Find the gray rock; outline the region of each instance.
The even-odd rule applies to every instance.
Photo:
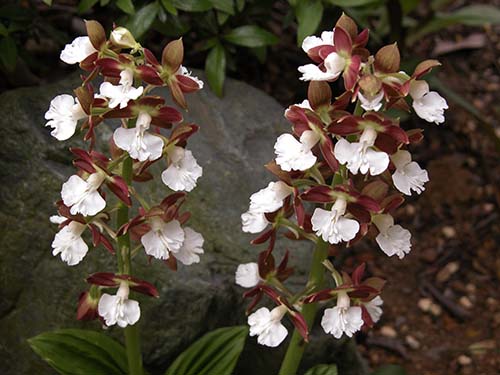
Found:
[[[273,156],[273,144],[278,134],[288,129],[281,106],[271,98],[258,90],[238,81],[228,80],[224,99],[217,98],[208,89],[189,97],[188,118],[201,126],[201,131],[190,139],[189,147],[205,170],[197,188],[189,195],[188,208],[194,213],[189,225],[203,234],[206,240],[204,255],[200,264],[188,267],[181,266],[175,274],[158,261],[149,265],[145,256],[141,254],[134,263],[134,274],[156,284],[160,292],[159,300],[139,297],[143,314],[140,324],[145,361],[152,373],[161,373],[178,354],[202,334],[217,327],[245,323],[244,309],[246,302],[241,299],[242,290],[234,285],[233,276],[237,263],[256,260],[257,250],[248,243],[251,237],[240,232],[240,214],[247,208],[249,195],[267,184],[272,177],[262,166]],[[56,211],[52,203],[59,199],[60,184],[72,173],[71,156],[67,148],[77,141],[57,142],[44,127],[43,115],[51,98],[60,93],[69,93],[79,82],[71,78],[49,86],[11,91],[0,96],[0,124],[2,131],[0,150],[0,241],[0,360],[4,374],[48,374],[53,372],[29,349],[26,339],[45,331],[65,327],[81,327],[100,330],[98,322],[82,323],[74,319],[78,293],[86,288],[84,279],[90,272],[116,270],[115,259],[102,249],[93,250],[79,266],[69,267],[50,255],[50,245],[56,229],[47,220]],[[305,361],[306,365],[329,361],[334,353],[340,353],[336,360],[354,355],[356,359],[348,361],[352,369],[341,374],[363,374],[362,365],[354,350],[318,333],[316,344],[309,349]],[[237,374],[272,374],[278,365],[284,348],[277,351],[262,350],[250,339]],[[287,243],[293,254],[292,263],[297,266],[296,281],[303,283],[311,249],[305,244]],[[167,191],[161,182],[151,182],[143,192],[147,198],[158,202]],[[109,333],[121,340],[121,329],[111,328]],[[278,244],[278,251],[283,251],[285,243]],[[99,131],[103,131],[106,125],[100,125]]]

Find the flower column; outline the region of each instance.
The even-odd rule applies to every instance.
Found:
[[[259,254],[257,263],[240,264],[236,273],[236,284],[249,289],[243,296],[252,299],[248,308],[250,332],[260,344],[276,347],[287,338],[282,320],[289,317],[295,328],[280,370],[280,375],[292,375],[297,373],[319,307],[325,307],[321,320],[323,330],[338,340],[344,335],[351,337],[359,330],[369,328],[381,318],[383,301],[380,296],[385,281],[378,277],[365,277],[365,263],[350,269],[336,269],[328,258],[346,251],[350,246],[366,237],[387,255],[402,258],[411,251],[410,232],[394,222],[392,212],[404,202],[403,194],[421,193],[428,178],[427,172],[412,160],[408,147],[422,139],[422,130],[405,131],[400,127],[399,119],[391,116],[390,109],[411,110],[408,99],[412,98],[416,114],[428,122],[442,123],[446,101],[428,87],[420,78],[440,63],[434,60],[427,60],[419,64],[411,76],[399,70],[400,59],[396,44],[383,47],[373,55],[366,49],[369,33],[367,29],[360,32],[352,19],[343,14],[333,30],[323,32],[320,37],[306,37],[302,47],[314,63],[300,67],[301,80],[309,81],[308,99],[287,109],[285,115],[292,125],[292,132],[279,136],[274,147],[276,158],[265,167],[278,179],[251,196],[249,210],[241,215],[243,232],[259,234],[251,243],[266,246]],[[293,270],[289,266],[294,253],[286,251],[280,263],[276,266],[274,253],[279,233],[290,239],[311,241],[314,245],[308,281],[300,291],[290,290],[285,283]],[[343,80],[344,90],[333,97],[329,82]],[[251,313],[265,296],[275,308],[262,307]]]
[[[59,140],[65,140],[82,131],[88,149],[71,148],[77,173],[64,182],[61,192],[62,199],[58,204],[58,215],[51,217],[51,222],[59,224],[60,229],[52,243],[53,255],[59,255],[70,267],[79,264],[90,250],[84,238],[87,230],[91,232],[93,248],[102,245],[113,255],[116,251],[117,272],[96,272],[88,276],[89,289],[80,295],[77,318],[89,320],[98,318],[107,326],[117,325],[124,328],[129,374],[140,375],[143,371],[137,324],[141,315],[139,303],[130,297],[137,292],[158,298],[158,292],[152,284],[133,276],[133,261],[143,246],[145,256],[162,260],[172,271],[178,268],[177,262],[187,265],[199,262],[203,249],[203,236],[185,225],[191,214],[180,209],[202,172],[191,152],[185,148],[188,138],[198,130],[198,125],[184,122],[182,114],[175,108],[166,104],[165,99],[150,93],[156,87],[168,87],[176,104],[183,108],[188,108],[183,94],[197,91],[204,85],[181,65],[183,58],[183,46],[181,40],[172,41],[164,49],[160,63],[149,50],[138,44],[127,29],[120,27],[113,30],[109,39],[101,25],[94,21],[87,21],[88,36],[77,38],[62,51],[60,59],[69,64],[78,64],[86,72],[81,86],[75,89],[76,98],[65,93],[54,98],[45,116],[52,135]],[[149,167],[156,163],[165,163],[166,167],[160,178],[171,191],[160,203],[153,204],[139,195],[135,185],[155,178]],[[96,133],[100,127],[107,126],[107,119],[119,119],[121,124],[114,132],[110,142],[110,157],[96,150]],[[92,81],[99,75],[104,79],[96,91]],[[118,205],[111,201],[106,189],[119,200]],[[116,219],[114,225],[110,222],[113,215]],[[162,129],[170,130],[168,136]],[[116,291],[108,294],[109,288]]]

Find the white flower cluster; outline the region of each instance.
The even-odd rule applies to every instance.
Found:
[[[86,229],[92,226],[93,234],[97,227],[101,232],[104,225],[98,214],[106,208],[106,201],[101,190],[103,185],[114,182],[110,172],[96,165],[92,165],[93,173],[82,172],[71,176],[62,186],[61,195],[63,204],[69,209],[68,217],[54,216],[50,218],[51,223],[63,225],[55,236],[52,245],[54,256],[60,255],[61,259],[70,266],[78,265],[90,249],[82,237]],[[168,166],[161,175],[162,182],[175,192],[188,192],[195,188],[197,181],[202,176],[202,167],[198,164],[191,151],[172,143],[158,132],[151,131],[151,126],[154,122],[154,109],[149,111],[138,105],[137,117],[133,127],[120,127],[115,130],[112,137],[115,145],[129,155],[131,159],[141,163],[153,162],[165,156]],[[151,216],[144,220],[150,229],[139,238],[147,255],[165,261],[171,256],[187,266],[198,262],[203,251],[204,240],[201,234],[188,227],[183,228],[178,220],[174,219],[166,222],[159,216]],[[100,84],[99,92],[94,94],[94,101],[102,112],[123,110],[134,105],[146,92],[143,86],[134,86],[137,72],[130,66],[121,69],[118,85],[106,81]],[[57,96],[51,101],[49,110],[45,113],[46,126],[52,128],[51,135],[60,141],[67,140],[75,134],[79,120],[85,119],[90,122],[94,113],[86,113],[78,99],[70,95],[63,94]],[[108,326],[116,324],[122,327],[136,323],[140,316],[140,309],[137,301],[129,299],[129,283],[122,280],[115,295],[103,293],[98,304],[98,312]],[[66,45],[60,56],[61,60],[68,64],[76,64],[98,58],[100,53],[92,44],[88,36],[76,38],[72,43]],[[110,40],[117,45],[127,48],[141,48],[127,29],[118,26],[111,34]],[[187,77],[202,89],[204,83],[181,65],[176,75]]]
[[[261,256],[270,256],[277,231],[283,227],[302,239],[318,238],[330,244],[351,243],[366,235],[370,227],[376,230],[375,242],[386,255],[402,258],[411,251],[411,232],[394,223],[394,219],[389,213],[402,198],[399,193],[397,200],[387,203],[389,187],[384,181],[392,181],[392,186],[404,195],[420,194],[429,180],[428,173],[415,162],[405,147],[413,140],[399,125],[399,121],[382,112],[397,104],[409,110],[404,98],[410,96],[415,113],[427,122],[439,124],[444,122],[444,110],[448,108],[446,100],[430,89],[428,84],[418,78],[440,63],[434,60],[424,61],[411,76],[399,70],[399,52],[395,45],[386,46],[368,60],[364,55],[368,34],[366,30],[358,35],[350,26],[348,31],[340,26],[332,31],[324,31],[320,37],[310,36],[304,39],[302,48],[315,63],[299,67],[300,79],[306,81],[316,81],[309,86],[309,99],[288,108],[284,114],[293,124],[293,132],[280,135],[274,144],[275,162],[269,169],[281,179],[251,195],[249,208],[241,217],[243,232],[260,233],[273,224],[271,228],[254,241],[259,245],[271,237],[269,248]],[[249,295],[265,290],[278,306],[272,309],[261,307],[248,317],[251,336],[258,335],[258,343],[272,347],[279,345],[287,337],[287,330],[281,323],[283,316],[295,309],[300,310],[302,296],[294,295],[295,306],[288,308],[281,298],[285,299],[278,270],[266,271],[268,275],[259,275],[259,263],[240,264],[236,272],[236,284],[253,290]],[[369,298],[350,297],[349,293],[340,288],[331,293],[336,296],[336,306],[325,310],[321,323],[324,331],[339,339],[344,334],[350,337],[365,325],[380,320],[383,301],[377,294],[381,292],[377,288]],[[346,92],[331,103],[332,94],[327,82],[333,81],[343,76]],[[346,112],[350,101],[358,103],[354,115]],[[301,201],[317,202],[312,214],[305,212],[311,206]],[[346,15],[340,25],[353,25]],[[273,296],[266,288],[274,290],[280,297]],[[298,223],[292,223],[293,209]],[[351,285],[349,280],[345,282],[355,289],[358,285]],[[336,279],[337,288],[343,285]],[[375,184],[368,187],[368,181]]]

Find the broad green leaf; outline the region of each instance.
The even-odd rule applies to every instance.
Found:
[[[378,0],[328,0],[325,2],[342,7],[351,7],[362,6],[375,3],[380,3],[384,1]]]
[[[406,371],[400,366],[396,365],[387,365],[377,369],[374,373],[373,371],[372,375],[406,375]]]
[[[100,6],[103,7],[107,6],[110,2],[110,0],[100,0]]]
[[[193,344],[177,358],[167,371],[165,375],[231,375],[243,348],[248,331],[247,326],[238,326],[218,329],[207,334]]]
[[[59,373],[65,375],[123,375],[127,374],[127,359],[124,347],[104,334],[98,332],[76,329],[64,329],[56,331],[43,333],[28,340],[29,344],[36,353]]]
[[[157,16],[159,9],[159,4],[155,2],[144,6],[140,9],[131,17],[126,26],[134,36],[136,39],[140,39],[151,27]]]
[[[253,25],[246,25],[234,29],[224,36],[224,39],[233,44],[246,47],[258,47],[275,44],[279,41],[278,37],[271,33],[257,26]]]
[[[42,0],[43,2],[44,3],[49,6],[53,5],[52,4],[52,0]]]
[[[323,13],[323,6],[321,0],[316,0],[312,1],[300,1],[295,9],[295,12],[298,24],[297,42],[299,46],[306,36],[313,35],[316,31],[322,19]]]
[[[321,365],[317,365],[310,369],[304,374],[306,375],[338,375],[337,365],[319,364]]]
[[[0,60],[2,64],[6,70],[11,71],[15,69],[17,58],[17,48],[14,39],[9,36],[5,36],[0,41]]]
[[[208,82],[211,88],[217,96],[222,97],[223,93],[223,89],[225,77],[226,65],[226,58],[225,51],[221,44],[217,43],[210,51],[206,58],[205,65],[205,70]]]
[[[463,7],[451,13],[437,13],[434,19],[433,19],[413,32],[407,39],[407,43],[411,45],[416,41],[422,38],[424,35],[435,32],[453,25],[462,24],[473,26],[482,26],[486,24],[491,24],[496,25],[500,24],[500,10],[498,7],[487,5],[473,5]]]
[[[116,6],[124,12],[128,14],[134,14],[135,12],[135,8],[133,3],[132,0],[116,0]]]
[[[83,13],[91,9],[98,1],[99,0],[82,0],[79,2],[78,9],[78,13]]]
[[[223,25],[226,23],[230,16],[230,14],[222,11],[216,11],[217,23],[222,26]]]
[[[245,7],[245,0],[235,0],[236,2],[236,7],[238,11],[238,12],[242,12]]]
[[[420,0],[401,0],[399,1],[403,11],[403,15],[404,13],[405,15],[411,12],[416,9],[419,4],[420,4]]]
[[[166,11],[173,15],[177,15],[178,14],[177,10],[173,4],[172,0],[161,0],[161,2]]]
[[[234,4],[233,0],[210,0],[214,8],[234,16]]]
[[[5,27],[3,23],[0,23],[0,36],[7,36],[9,34],[9,30]]]
[[[172,0],[173,5],[178,9],[189,12],[204,12],[208,10],[212,9],[212,3],[208,0]]]

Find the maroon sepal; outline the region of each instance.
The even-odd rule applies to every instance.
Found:
[[[388,213],[400,206],[403,202],[404,204],[404,199],[402,195],[397,193],[394,194],[387,197],[381,202],[381,206],[383,207],[383,213]]]
[[[145,57],[147,63],[155,67],[160,67],[161,65],[157,59],[154,55],[149,49],[145,48],[143,48],[143,50]]]
[[[101,74],[107,77],[118,78],[120,78],[120,73],[123,71],[121,62],[115,59],[111,58],[101,58],[95,61],[95,63],[100,69]]]
[[[183,93],[191,93],[200,90],[200,87],[198,83],[193,79],[187,76],[178,74],[180,75],[176,75],[177,82],[180,89]]]
[[[320,141],[320,149],[323,156],[326,162],[330,168],[332,172],[336,172],[339,168],[339,164],[337,160],[334,155],[334,148],[333,143],[330,137],[326,135],[325,134]]]
[[[128,185],[124,179],[120,176],[116,175],[109,178],[106,183],[109,189],[123,202],[128,206],[131,206],[132,204],[128,187]]]
[[[170,128],[173,123],[182,122],[183,118],[182,114],[176,109],[174,107],[166,106],[162,106],[156,113],[152,118],[152,123],[153,125],[165,128]]]
[[[178,268],[177,265],[177,259],[173,256],[168,256],[170,257],[164,260],[164,264],[170,269],[175,272]]]
[[[330,186],[318,186],[312,187],[307,190],[301,194],[301,199],[305,201],[309,201],[319,203],[327,203],[334,202],[336,198],[332,193],[334,192]]]
[[[105,237],[103,233],[101,233],[97,226],[93,224],[90,224],[89,226],[91,230],[92,236],[92,242],[94,247],[96,247],[100,244],[102,244],[111,254],[115,254],[115,251],[110,241]]]
[[[371,328],[373,327],[374,323],[367,309],[364,304],[362,304],[360,305],[362,312],[362,318],[364,322],[366,327]]]
[[[87,321],[96,319],[98,316],[98,304],[99,298],[96,299],[92,298],[89,292],[85,291],[80,294],[78,303],[77,314],[77,320]]]
[[[353,55],[350,59],[348,66],[344,69],[343,76],[345,89],[349,91],[353,90],[358,80],[359,76],[359,72],[361,65],[361,58],[357,55]]]
[[[87,278],[87,282],[94,285],[98,285],[108,287],[119,287],[122,281],[126,281],[131,289],[137,292],[154,297],[159,297],[159,294],[156,288],[152,284],[148,282],[129,275],[120,274],[122,275],[106,272],[101,272],[99,273],[95,273],[91,275]]]
[[[259,253],[258,260],[258,264],[259,274],[262,279],[266,279],[267,275],[275,270],[275,264],[274,257],[270,254],[267,253],[267,251],[263,251]]]
[[[303,315],[298,312],[294,310],[289,310],[291,318],[293,324],[304,340],[307,344],[309,341],[309,332],[307,323],[304,318]]]
[[[164,84],[163,80],[160,77],[156,69],[152,67],[144,65],[136,67],[138,74],[143,81],[149,84],[151,84],[155,86],[163,86]]]
[[[289,257],[289,252],[290,251],[286,250],[282,260],[276,269],[276,275],[279,281],[284,281],[287,279],[291,276],[293,272],[293,268],[287,268]]]
[[[329,300],[333,298],[334,296],[333,291],[334,293],[335,289],[326,289],[312,294],[304,298],[303,303],[307,304],[314,303],[316,302]]]
[[[251,241],[251,244],[255,245],[264,243],[272,236],[275,231],[275,229],[273,228],[271,228],[260,235],[256,238]]]
[[[194,124],[180,124],[175,127],[172,132],[169,141],[170,144],[178,144],[183,142],[188,139],[191,135],[198,131],[199,128],[200,127]]]
[[[294,190],[294,207],[295,213],[297,220],[297,222],[300,228],[303,228],[305,219],[305,210],[301,198],[300,200],[299,191],[296,187]]]

